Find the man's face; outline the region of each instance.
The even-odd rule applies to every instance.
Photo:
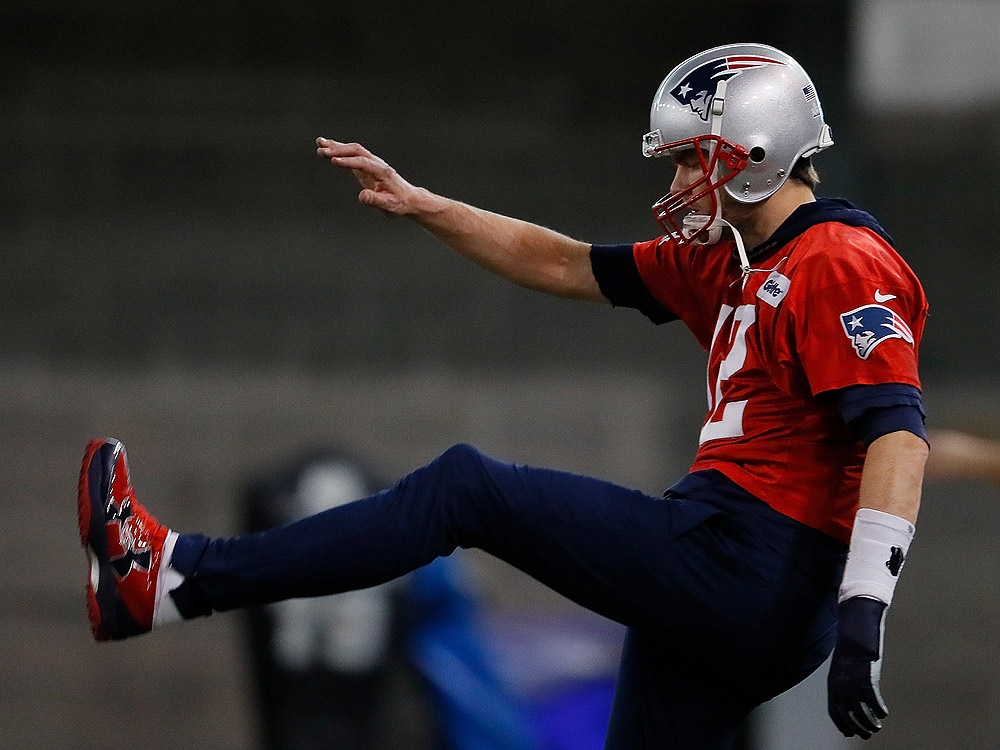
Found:
[[[699,150],[691,148],[672,155],[671,158],[675,168],[675,174],[670,187],[670,195],[677,195],[704,179],[706,166],[708,162],[709,156],[703,149],[699,158]],[[710,195],[706,195],[693,204],[691,208],[693,212],[703,214],[710,214],[712,210],[712,203]]]
[[[687,149],[671,156],[675,169],[675,175],[670,187],[670,195],[676,195],[703,179],[710,157],[706,150],[701,150],[701,159],[696,149]],[[717,187],[716,191],[718,199],[720,216],[734,223],[740,223],[752,209],[750,205],[741,203],[732,198],[725,190]],[[703,197],[691,205],[691,212],[698,214],[710,215],[712,211],[711,194]]]

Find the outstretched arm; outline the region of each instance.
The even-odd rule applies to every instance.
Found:
[[[430,232],[458,253],[488,270],[521,286],[568,298],[592,301],[606,301],[600,291],[590,266],[590,245],[541,226],[480,209],[439,195],[406,182],[391,166],[359,144],[317,138],[317,155],[330,160],[334,165],[351,171],[362,187],[358,201],[388,215],[407,217]]]

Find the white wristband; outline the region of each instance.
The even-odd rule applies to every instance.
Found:
[[[862,508],[857,511],[852,534],[849,553],[839,594],[839,602],[855,596],[866,596],[891,604],[894,589],[915,532],[914,525],[901,517],[868,508]]]

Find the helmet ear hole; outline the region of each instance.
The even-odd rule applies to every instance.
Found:
[[[754,146],[749,152],[749,157],[752,162],[756,164],[763,162],[766,157],[766,152],[764,148],[760,146]]]

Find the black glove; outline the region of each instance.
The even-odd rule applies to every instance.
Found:
[[[879,689],[886,604],[876,599],[858,596],[840,603],[838,607],[839,622],[836,645],[833,653],[828,680],[828,712],[836,727],[847,737],[857,735],[866,740],[881,728],[881,720],[889,713]]]

